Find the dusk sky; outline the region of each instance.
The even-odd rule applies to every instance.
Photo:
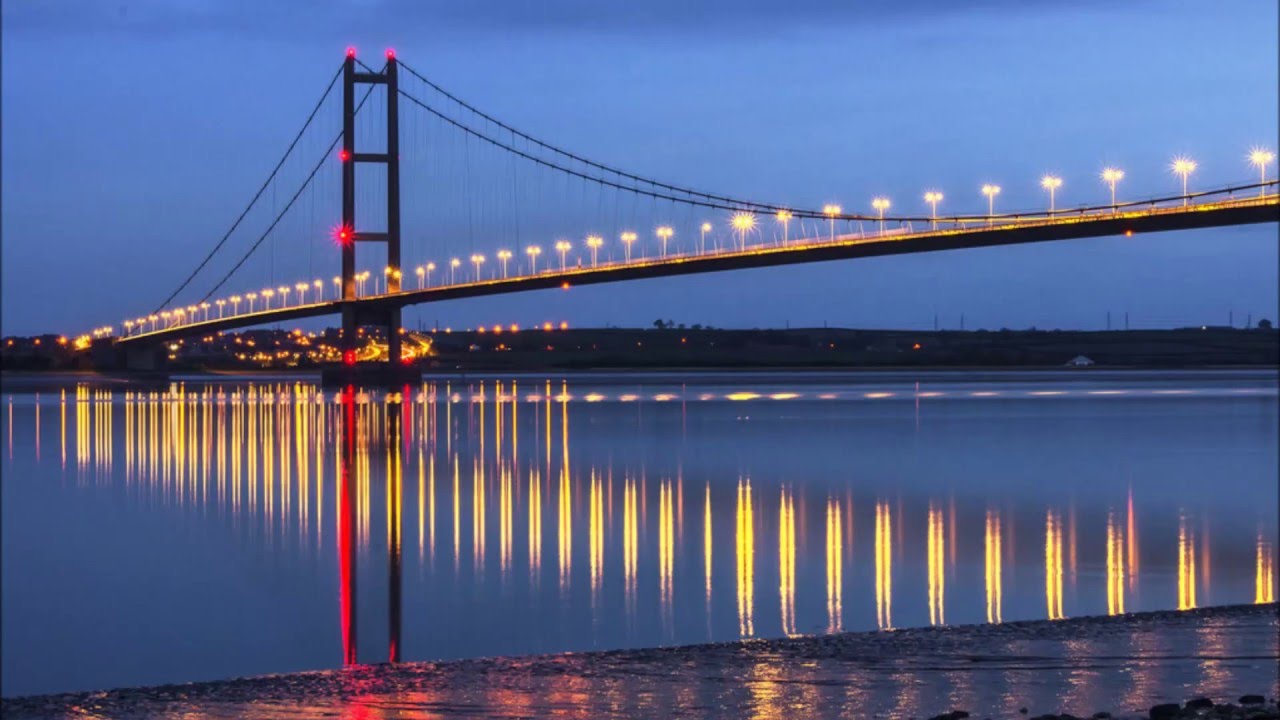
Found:
[[[1250,146],[1277,146],[1277,6],[1274,0],[1093,2],[905,0],[702,0],[494,2],[349,2],[170,0],[115,2],[17,0],[3,4],[3,334],[78,333],[150,312],[222,236],[290,142],[351,44],[372,65],[386,47],[451,92],[519,129],[603,163],[700,189],[797,207],[839,202],[847,211],[871,213],[870,198],[883,193],[902,213],[927,214],[923,191],[944,191],[943,211],[983,212],[982,183],[1001,183],[1000,209],[1036,209],[1048,202],[1037,181],[1047,171],[1063,176],[1058,206],[1105,203],[1109,195],[1097,173],[1111,163],[1126,170],[1121,199],[1175,193],[1180,181],[1167,169],[1173,155],[1186,154],[1200,163],[1190,185],[1204,189],[1258,178],[1245,158]],[[823,263],[445,303],[406,311],[406,325],[567,321],[574,325],[648,325],[657,317],[732,327],[820,325],[921,328],[943,326],[989,327],[1102,328],[1107,317],[1151,328],[1277,317],[1277,226],[1267,225]],[[461,198],[448,143],[414,109],[402,106],[405,155],[434,166],[405,170],[405,265],[484,247],[475,235],[507,223],[485,199]],[[322,230],[339,222],[338,204],[308,201],[228,290],[336,274],[339,254]],[[551,219],[524,222],[522,240],[549,246],[556,233],[586,232],[592,198],[531,171],[521,176]],[[270,221],[259,212],[228,245],[232,262]],[[509,166],[506,175],[476,182],[470,194],[513,192]],[[724,221],[713,213],[680,209],[674,222]],[[303,165],[324,149],[318,137],[301,143]],[[332,101],[320,122],[322,134],[339,125]],[[282,182],[267,204],[279,208],[293,188]],[[457,203],[470,203],[471,226],[459,226]]]

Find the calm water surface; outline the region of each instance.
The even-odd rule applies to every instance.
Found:
[[[355,662],[440,659],[651,646],[861,630],[1032,620],[1273,601],[1277,495],[1277,380],[1275,372],[1116,373],[1050,372],[1006,374],[763,374],[432,378],[396,393],[322,390],[308,379],[188,379],[161,391],[88,384],[38,392],[6,378],[3,399],[3,689],[8,696],[329,668]]]

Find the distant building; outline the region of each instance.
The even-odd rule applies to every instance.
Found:
[[[1067,367],[1087,367],[1095,365],[1095,362],[1091,359],[1083,355],[1079,355],[1065,363]]]

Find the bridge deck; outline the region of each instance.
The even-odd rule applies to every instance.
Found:
[[[350,301],[324,301],[194,322],[118,338],[120,344],[167,342],[185,337],[200,336],[232,329],[340,313],[347,303],[373,311],[439,301],[651,278],[844,259],[1006,245],[1280,221],[1280,195],[1216,201],[1184,206],[1094,213],[1019,221],[991,226],[941,228],[920,232],[869,233],[799,240],[783,245],[756,245],[741,249],[604,263],[589,267],[551,268],[536,274],[452,284],[388,294],[366,296]]]

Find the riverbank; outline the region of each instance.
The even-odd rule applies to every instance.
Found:
[[[0,708],[5,718],[92,716],[154,718],[199,717],[543,717],[551,715],[588,718],[913,717],[1037,718],[1047,716],[1104,717],[1278,717],[1274,698],[1280,691],[1277,604],[1074,619],[840,634],[656,649],[390,665],[362,665],[347,669],[135,689],[4,699]],[[1198,709],[1182,705],[1200,698]]]

